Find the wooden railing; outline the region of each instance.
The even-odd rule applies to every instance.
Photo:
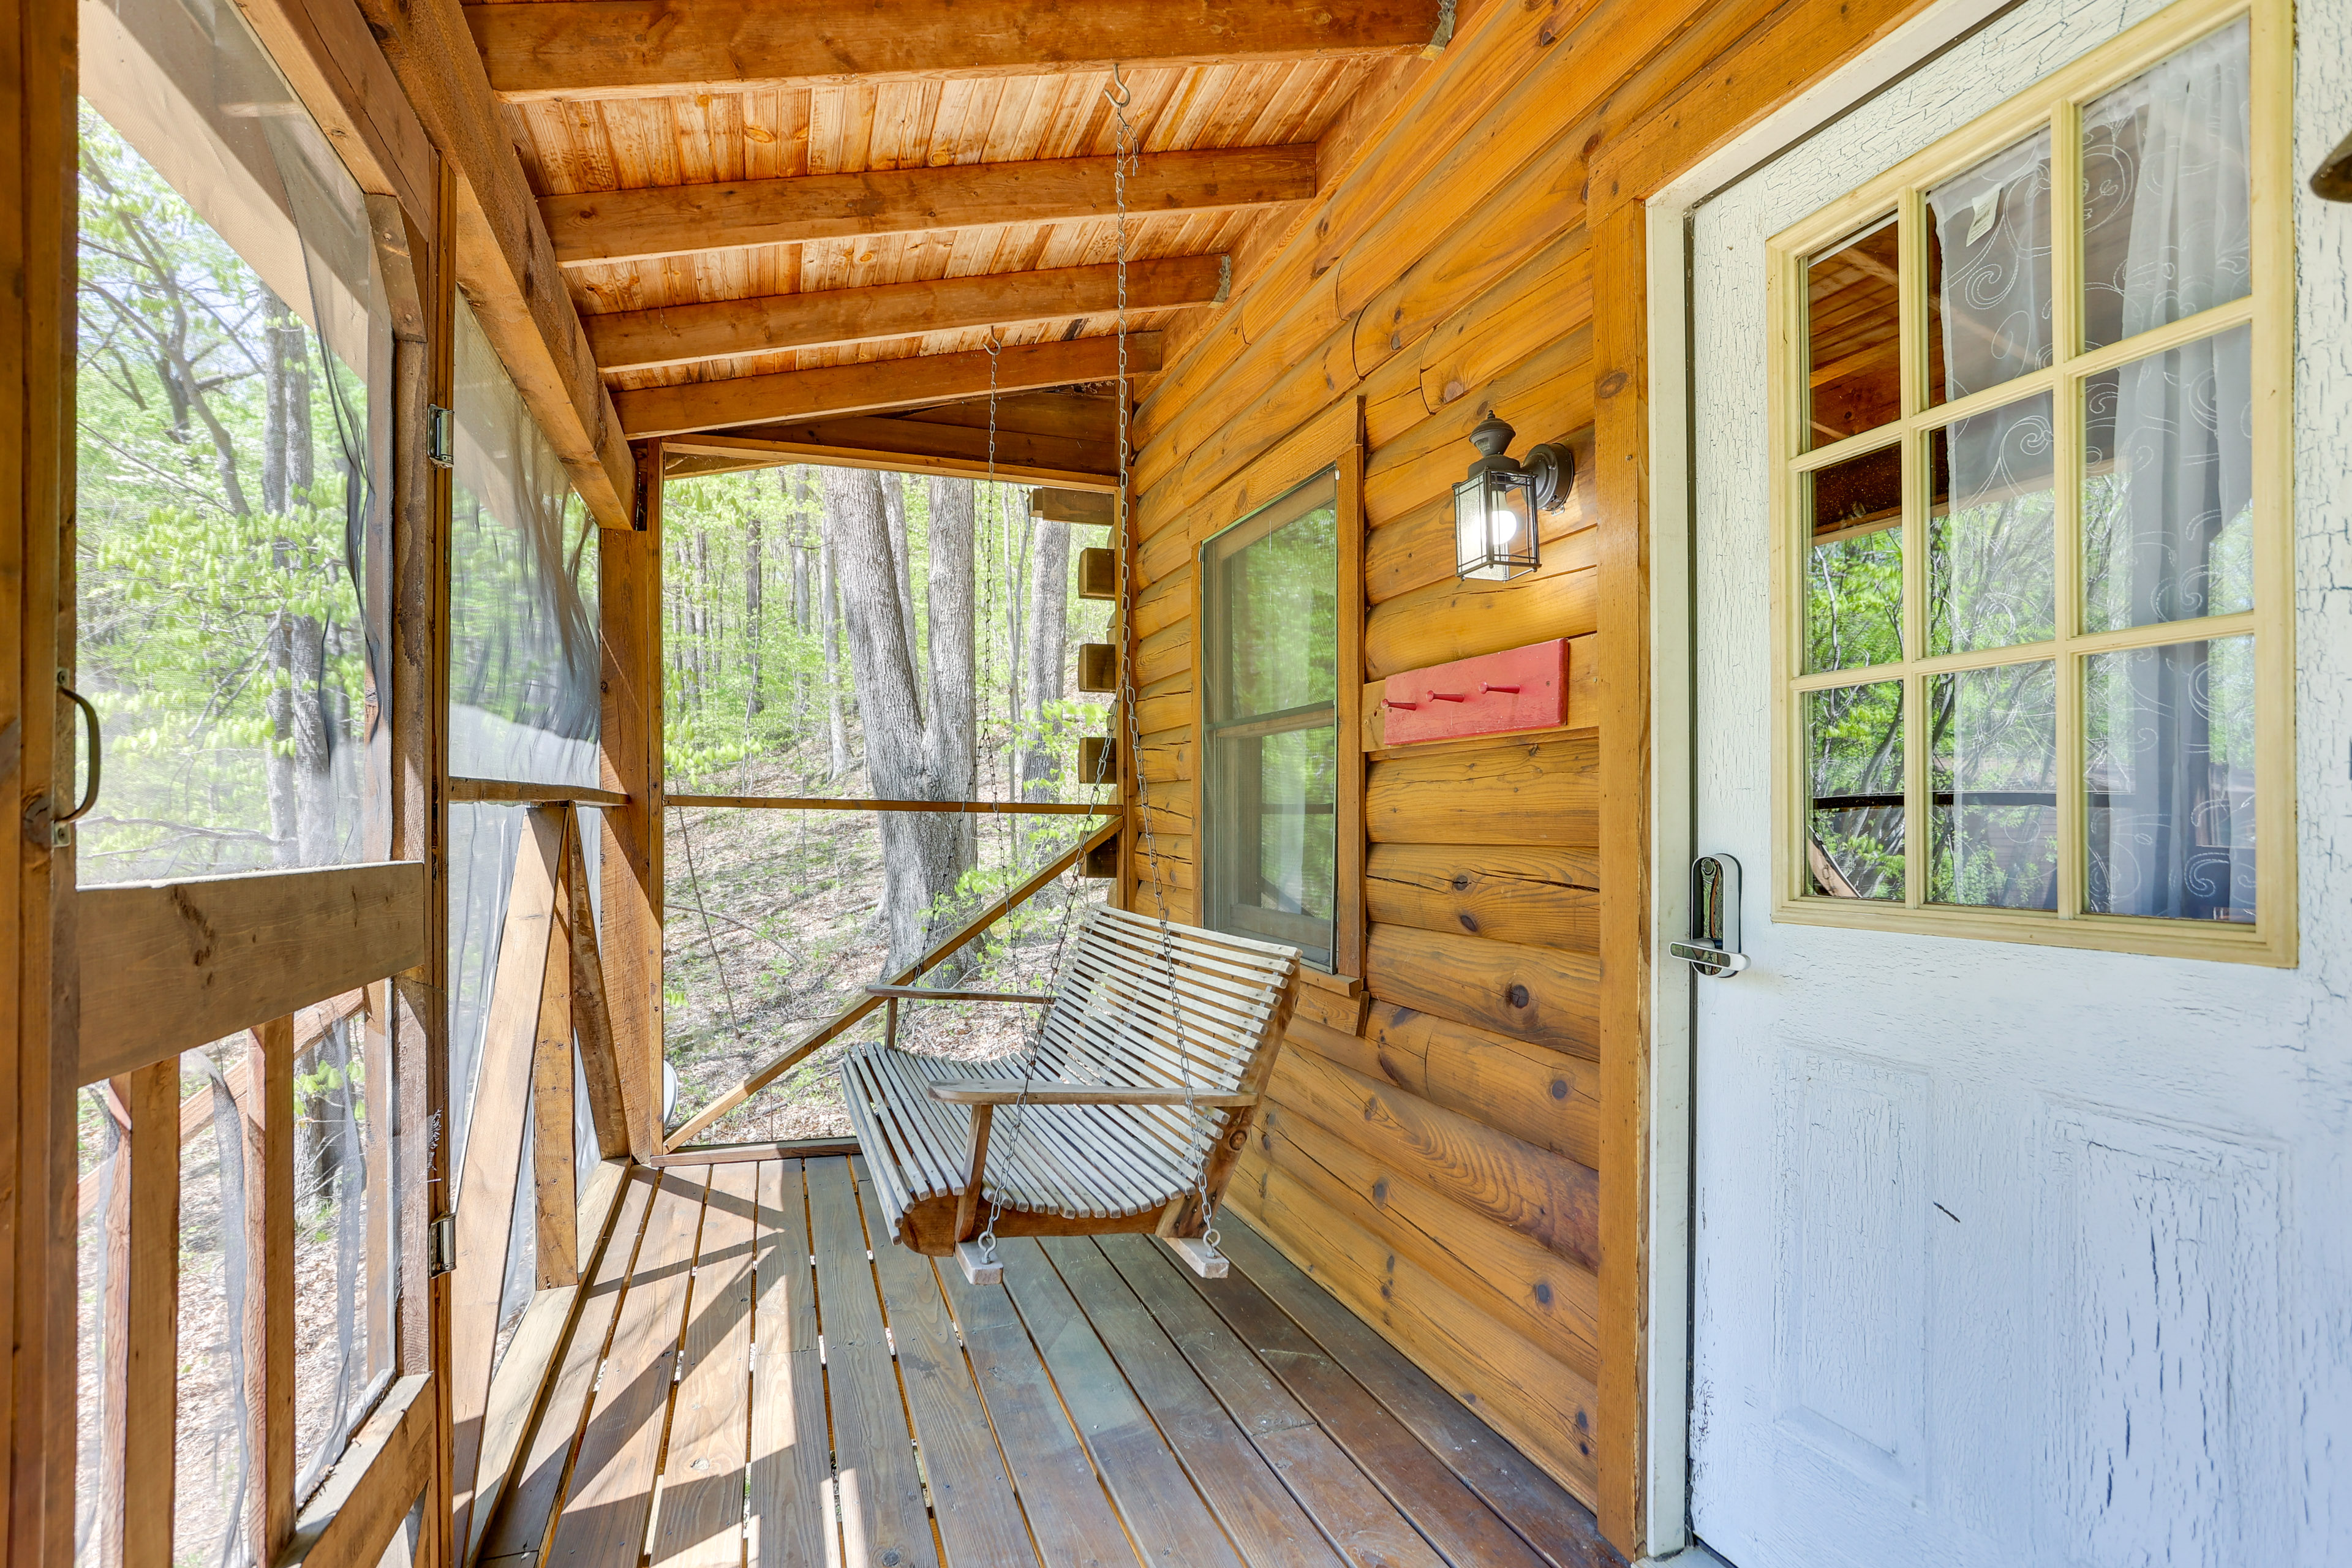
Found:
[[[359,1425],[325,1485],[298,1518],[296,1489],[296,1062],[301,1051],[355,1016],[365,1020],[361,1076],[370,1125],[383,1139],[394,1120],[387,978],[424,961],[426,881],[422,865],[392,863],[88,889],[78,894],[82,1006],[78,1083],[91,1088],[119,1132],[111,1171],[82,1184],[81,1208],[99,1221],[109,1259],[100,1304],[102,1397],[96,1559],[108,1568],[168,1568],[175,1561],[173,1494],[178,1422],[182,1150],[194,1130],[219,1124],[215,1086],[181,1097],[181,1053],[244,1034],[244,1058],[220,1078],[232,1103],[241,1183],[223,1184],[247,1265],[240,1321],[231,1324],[245,1368],[242,1422],[248,1458],[240,1532],[250,1563],[373,1565],[433,1475],[433,1402],[429,1373],[395,1379]],[[371,1209],[363,1263],[372,1342],[389,1367],[394,1292],[398,1289],[392,1215]],[[395,1194],[370,1193],[372,1205],[392,1206]]]

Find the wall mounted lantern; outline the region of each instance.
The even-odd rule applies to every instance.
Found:
[[[1538,567],[1539,556],[1536,513],[1563,506],[1573,483],[1574,459],[1565,443],[1551,443],[1532,447],[1524,465],[1506,454],[1516,431],[1491,413],[1469,437],[1481,454],[1454,489],[1458,579],[1506,581]]]

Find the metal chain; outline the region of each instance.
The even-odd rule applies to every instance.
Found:
[[[1014,1104],[1011,1139],[1003,1151],[1005,1169],[1011,1170],[1025,1128],[1028,1098],[1050,1010],[1040,1008],[1025,1046],[1021,1092]],[[990,361],[989,422],[987,453],[987,487],[998,499],[1001,521],[1005,520],[1006,510],[996,476],[996,449],[999,394],[998,363],[1003,343],[998,331],[992,326],[986,348]],[[1066,897],[1049,971],[1057,990],[1069,932],[1077,900],[1074,890]],[[1005,928],[1009,943],[1013,888],[1010,871],[1018,858],[1013,843],[1012,814],[1004,814],[1008,833],[1007,879],[998,923]],[[992,1197],[988,1219],[979,1237],[984,1262],[994,1262],[997,1240],[995,1226],[1003,1211],[1002,1197]],[[1013,716],[1017,744],[1017,693]]]
[[[1134,548],[1129,519],[1130,418],[1128,277],[1129,240],[1127,180],[1139,166],[1139,143],[1127,112],[1133,98],[1115,62],[1111,85],[1103,94],[1114,111],[1116,126],[1113,166],[1116,214],[1116,261],[1118,355],[1118,490],[1122,560],[1119,587],[1121,637],[1133,628]],[[1119,697],[1127,739],[1127,764],[1134,772],[1140,842],[1150,880],[1159,928],[1159,954],[1166,979],[1188,1124],[1198,1136],[1201,1125],[1173,957],[1173,940],[1141,754],[1139,721],[1130,658],[1118,659]],[[1202,1145],[1195,1171],[1195,1191],[1205,1228],[1202,1238],[1213,1253],[1219,1238],[1205,1177],[1212,1140]]]

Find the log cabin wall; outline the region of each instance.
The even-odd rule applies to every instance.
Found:
[[[1307,985],[1229,1202],[1272,1241],[1584,1500],[1629,1557],[1642,1552],[1643,1270],[1649,911],[1644,196],[1902,22],[1917,0],[1491,0],[1465,7],[1442,58],[1393,64],[1367,85],[1322,140],[1319,195],[1266,214],[1238,245],[1231,301],[1179,325],[1135,420],[1128,647],[1156,863],[1128,854],[1132,906],[1197,918],[1198,549],[1205,538],[1328,465],[1342,468],[1342,692],[1352,656],[1363,680],[1554,637],[1570,638],[1570,723],[1559,731],[1382,748],[1376,687],[1341,711],[1339,972]],[[1466,437],[1492,411],[1517,428],[1512,449],[1570,437],[1580,470],[1569,505],[1543,518],[1541,569],[1504,584],[1455,580],[1450,490],[1475,455]],[[1360,542],[1349,535],[1349,475],[1360,462]]]

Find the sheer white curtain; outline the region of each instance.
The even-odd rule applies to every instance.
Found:
[[[2252,606],[2252,388],[2250,331],[2242,325],[2136,359],[2090,379],[2085,388],[2080,613],[2084,631],[2116,630],[2242,611]],[[2245,638],[2093,657],[2084,666],[2089,909],[2111,913],[2241,921],[2252,918],[2252,725]],[[2077,202],[2084,231],[2085,347],[2098,349],[2244,296],[2249,289],[2249,35],[2242,20],[2178,53],[2084,109],[2084,185],[2063,197]],[[2048,363],[2051,342],[2048,173],[2047,137],[2033,138],[1928,195],[1943,264],[1940,311],[1944,399],[1958,400]],[[1949,499],[1956,510],[1978,495],[2011,493],[2026,425],[2047,415],[2025,403],[1953,425],[1948,435]]]

